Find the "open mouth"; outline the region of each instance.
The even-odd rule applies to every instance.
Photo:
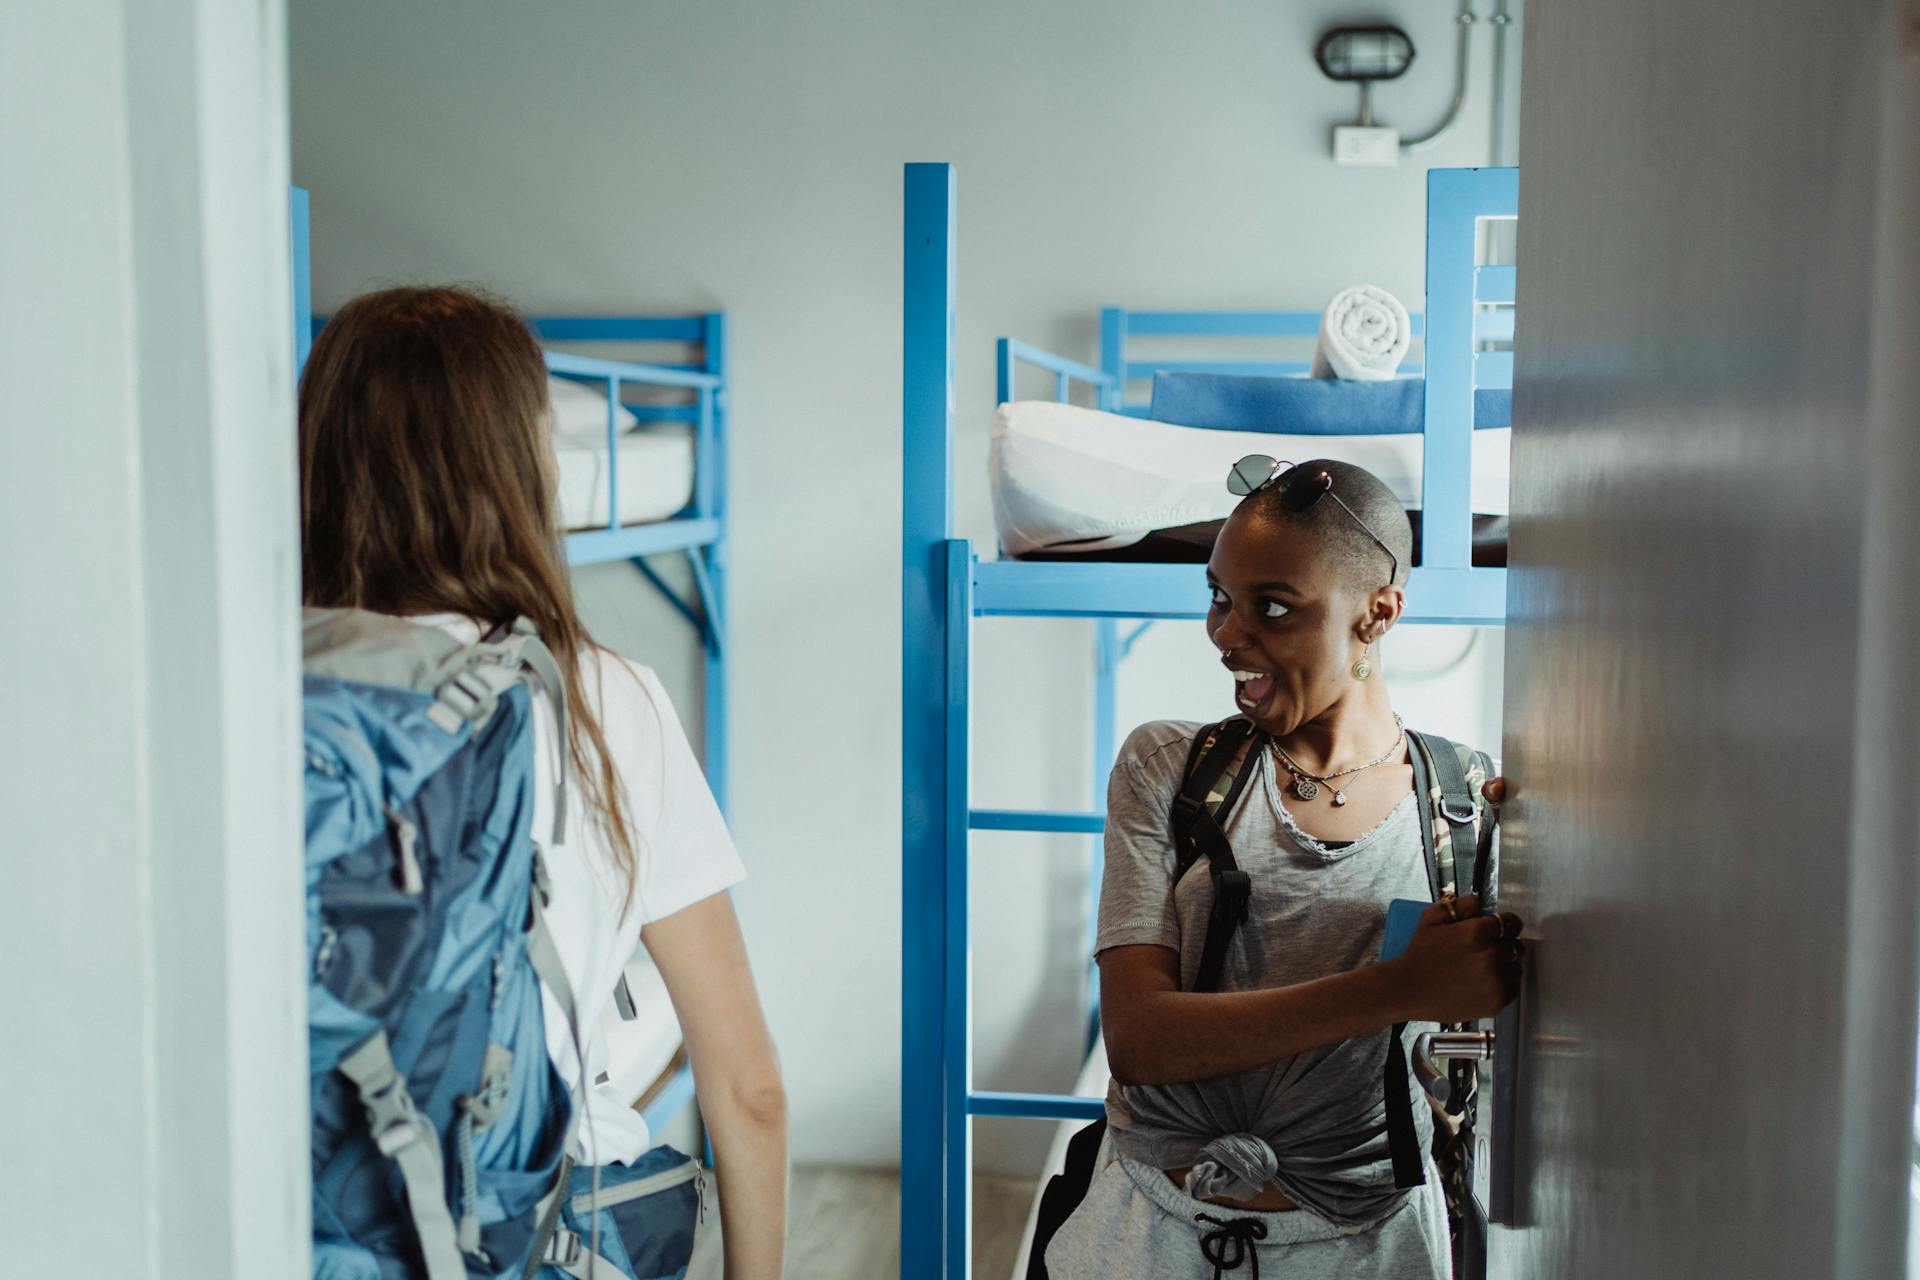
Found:
[[[1231,673],[1236,682],[1236,702],[1241,710],[1250,713],[1256,711],[1273,693],[1276,683],[1272,673],[1235,670]]]

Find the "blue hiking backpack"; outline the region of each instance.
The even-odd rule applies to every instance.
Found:
[[[355,610],[308,610],[304,620],[304,723],[314,1275],[325,1280],[519,1278],[544,1220],[556,1216],[574,1107],[546,1051],[540,977],[573,1018],[571,994],[541,920],[545,877],[531,827],[534,783],[531,683],[551,699],[564,743],[564,688],[552,657],[524,622],[469,646],[434,627]],[[564,759],[556,772],[555,840],[566,811]]]

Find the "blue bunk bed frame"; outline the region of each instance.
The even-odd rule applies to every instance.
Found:
[[[949,164],[908,164],[905,171],[903,405],[903,945],[901,1201],[902,1277],[971,1276],[972,1124],[977,1115],[1087,1121],[1104,1114],[1100,1098],[979,1091],[972,1087],[969,844],[972,831],[1101,834],[1103,813],[975,809],[970,792],[970,654],[974,619],[1013,616],[1095,619],[1095,797],[1102,796],[1116,738],[1114,680],[1118,665],[1153,620],[1205,618],[1208,598],[1200,565],[978,560],[969,540],[953,537],[956,208],[955,170]],[[1512,388],[1512,352],[1480,348],[1512,339],[1515,268],[1477,264],[1479,219],[1517,217],[1517,169],[1430,170],[1428,192],[1421,566],[1410,573],[1404,622],[1499,626],[1505,618],[1505,569],[1472,567],[1471,452],[1476,389]],[[1004,338],[996,360],[1000,399],[1012,399],[1017,364],[1053,372],[1056,398],[1067,399],[1075,382],[1090,386],[1100,408],[1139,415],[1145,406],[1127,401],[1128,384],[1162,369],[1304,373],[1305,362],[1131,360],[1127,341],[1133,336],[1311,337],[1318,313],[1130,312],[1112,307],[1102,313],[1101,367],[1096,368]]]
[[[699,348],[699,360],[672,364],[622,362],[542,349],[546,365],[553,375],[604,387],[607,405],[607,526],[565,535],[565,551],[570,567],[629,560],[700,637],[704,656],[703,770],[723,814],[728,810],[729,746],[726,588],[728,563],[727,326],[724,312],[685,316],[529,316],[528,324],[542,344],[669,343]],[[691,423],[695,432],[695,481],[692,501],[683,511],[665,520],[629,525],[619,524],[617,436],[633,419]],[[309,192],[296,186],[290,190],[290,238],[292,253],[293,338],[296,375],[303,369],[313,338],[326,321],[312,313]],[[684,1063],[641,1114],[655,1136],[695,1095],[691,1066]],[[669,585],[645,557],[667,553],[686,555],[697,595],[690,601]],[[630,386],[664,387],[692,392],[692,405],[623,405],[623,389]]]

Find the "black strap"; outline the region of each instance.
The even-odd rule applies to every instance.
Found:
[[[1469,1211],[1453,1216],[1451,1235],[1453,1274],[1459,1280],[1483,1280],[1487,1273],[1488,1227],[1486,1220],[1468,1206]]]
[[[1405,1022],[1393,1026],[1384,1072],[1384,1085],[1389,1151],[1397,1189],[1406,1189],[1425,1184],[1425,1165],[1413,1116],[1410,1069],[1404,1041]]]
[[[1424,1162],[1414,1121],[1409,1063],[1404,1039],[1405,1023],[1393,1026],[1382,1076],[1389,1150],[1398,1190],[1424,1185],[1425,1179]],[[1430,736],[1408,731],[1409,757],[1417,800],[1417,823],[1432,896],[1438,898],[1444,882],[1433,834],[1434,817],[1429,808],[1434,772]]]
[[[1209,854],[1200,844],[1207,826],[1224,841],[1217,818],[1229,814],[1244,788],[1251,770],[1242,769],[1216,816],[1206,803],[1214,788],[1250,737],[1261,736],[1250,721],[1237,717],[1206,726],[1197,731],[1185,764],[1181,789],[1172,802],[1169,817],[1176,859],[1175,884],[1199,857]]]
[[[1207,859],[1214,894],[1193,991],[1218,991],[1230,942],[1247,915],[1251,890],[1250,876],[1239,867],[1224,827],[1258,765],[1253,755],[1265,737],[1250,721],[1237,717],[1200,729],[1190,750],[1182,787],[1172,806],[1171,819],[1176,857],[1175,884],[1200,857]],[[1217,806],[1207,803],[1216,784],[1245,747],[1246,760]]]
[[[1036,1218],[1035,1230],[1026,1272],[1027,1280],[1048,1280],[1045,1259],[1046,1250],[1056,1232],[1088,1194],[1099,1151],[1108,1123],[1102,1118],[1079,1130],[1069,1141],[1062,1172],[1050,1179],[1042,1195]]]

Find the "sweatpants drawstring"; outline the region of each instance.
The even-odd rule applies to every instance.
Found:
[[[1243,1262],[1250,1260],[1250,1280],[1259,1280],[1259,1261],[1253,1243],[1265,1239],[1267,1233],[1266,1225],[1257,1219],[1247,1218],[1225,1221],[1204,1213],[1195,1215],[1196,1222],[1212,1224],[1217,1229],[1201,1234],[1200,1248],[1204,1258],[1214,1266],[1214,1280],[1220,1280],[1225,1273],[1239,1270]]]

